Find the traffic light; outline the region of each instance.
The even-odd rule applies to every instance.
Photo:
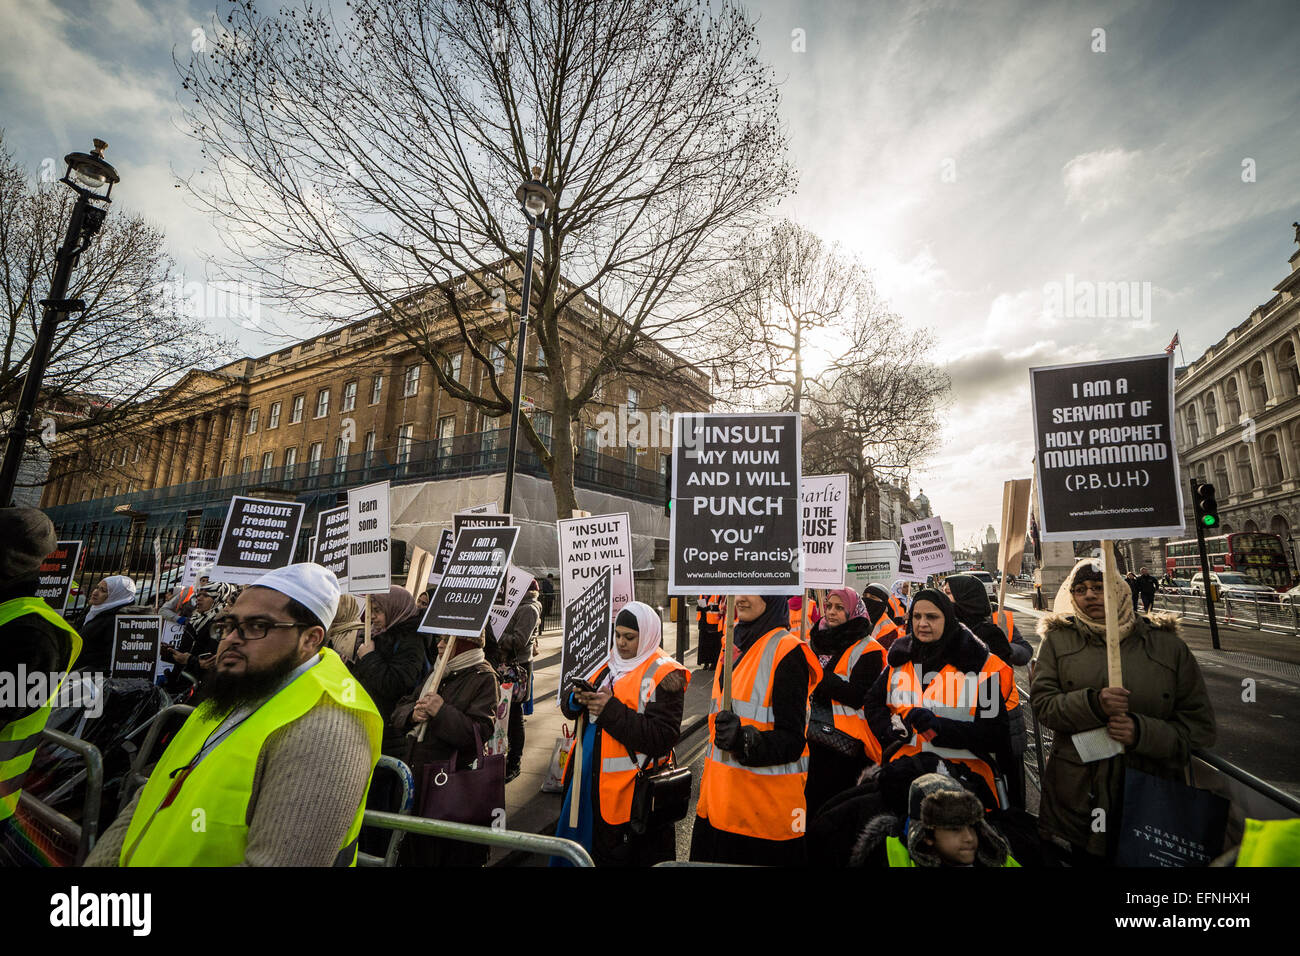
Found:
[[[1213,484],[1203,483],[1196,487],[1195,494],[1195,513],[1200,527],[1207,531],[1215,530],[1219,526],[1218,507],[1215,497],[1215,490]]]
[[[666,470],[665,501],[664,514],[671,517],[673,488],[673,458],[670,453],[666,458]]]

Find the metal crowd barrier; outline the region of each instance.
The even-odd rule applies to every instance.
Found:
[[[1300,634],[1300,605],[1271,600],[1262,600],[1256,595],[1251,597],[1222,595],[1215,602],[1215,617],[1219,622],[1290,634]],[[1208,618],[1204,596],[1200,595],[1157,592],[1154,608],[1158,610],[1175,611],[1192,621],[1206,621]]]
[[[56,730],[42,729],[41,740],[80,755],[86,762],[85,775],[86,785],[80,824],[25,790],[19,795],[19,805],[41,823],[78,844],[74,864],[80,867],[93,848],[97,838],[104,779],[102,755],[96,746]]]
[[[397,815],[408,816],[413,806],[414,784],[413,776],[408,766],[402,761],[386,755],[382,755],[375,769],[376,774],[382,770],[394,773],[399,778],[401,798],[398,802]],[[379,856],[359,851],[357,857],[357,866],[372,867],[394,867],[405,831],[398,829],[394,829],[384,856]],[[367,822],[363,820],[363,829]],[[367,810],[366,817],[371,812]]]
[[[561,856],[577,867],[593,867],[594,863],[585,848],[571,840],[552,836],[472,825],[379,811],[366,811],[363,825],[389,828],[415,834],[510,849],[545,856]]]
[[[186,718],[195,708],[189,705],[173,704],[163,709],[148,722],[149,731],[132,761],[130,770],[122,783],[118,809],[119,814],[124,811],[135,792],[147,782],[149,774],[148,769],[151,765],[151,757],[165,726],[172,717]]]

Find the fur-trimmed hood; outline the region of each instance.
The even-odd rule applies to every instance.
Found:
[[[1037,622],[1036,633],[1043,638],[1052,630],[1069,630],[1081,632],[1091,637],[1091,633],[1085,628],[1076,628],[1074,615],[1050,612],[1041,616]],[[1144,622],[1147,628],[1171,632],[1181,636],[1181,616],[1176,612],[1158,611],[1145,614],[1138,614],[1137,621]],[[1140,628],[1134,628],[1135,632]]]
[[[960,625],[960,630],[950,645],[945,650],[941,664],[937,667],[931,662],[929,669],[937,670],[948,664],[963,672],[978,672],[990,653],[988,646],[964,625]],[[914,635],[908,634],[898,638],[890,645],[887,656],[887,662],[890,667],[897,667],[916,659],[917,642]]]
[[[872,866],[883,860],[885,840],[890,837],[904,839],[903,821],[895,814],[883,813],[872,818],[861,831],[854,845],[850,858],[849,865],[853,867],[865,867]]]

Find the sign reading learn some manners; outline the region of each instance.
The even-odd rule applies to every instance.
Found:
[[[560,700],[572,690],[574,679],[591,680],[610,652],[612,628],[610,589],[612,571],[605,567],[596,578],[565,610],[565,624],[559,690]]]
[[[81,540],[56,542],[55,550],[46,557],[39,567],[38,588],[34,596],[45,600],[54,610],[63,613],[66,609],[74,576],[77,570],[82,544]]]
[[[795,413],[747,414],[685,413],[674,417],[673,475],[668,592],[672,594],[789,594],[804,588],[801,570],[800,419]]]
[[[217,551],[217,559],[210,573],[210,580],[240,584],[251,584],[268,571],[291,564],[305,505],[299,503],[235,496],[231,500]]]
[[[135,616],[119,615],[116,619],[110,671],[110,678],[137,678],[152,681],[158,668],[162,635],[162,616]]]
[[[1181,536],[1184,528],[1182,492],[1173,427],[1173,355],[1163,354],[1125,359],[1031,368],[1031,402],[1033,411],[1041,540],[1053,541]]]
[[[847,536],[849,484],[849,475],[842,474],[826,476],[803,476],[801,481],[802,531],[804,562],[804,587],[830,589],[845,586],[845,548]]]
[[[903,523],[902,530],[907,552],[911,560],[912,570],[917,579],[923,581],[930,575],[954,570],[955,564],[948,547],[940,516],[936,515],[916,522]]]
[[[444,576],[433,596],[419,628],[421,632],[473,637],[481,633],[493,607],[496,595],[506,575],[520,530],[513,526],[490,528],[467,528],[458,535]]]
[[[387,593],[391,584],[389,482],[386,481],[348,490],[348,544],[347,591],[356,594]]]

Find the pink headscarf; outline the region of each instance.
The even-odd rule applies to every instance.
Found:
[[[853,588],[841,588],[828,591],[828,596],[833,595],[839,596],[846,610],[846,620],[867,616],[865,608],[858,593]]]

